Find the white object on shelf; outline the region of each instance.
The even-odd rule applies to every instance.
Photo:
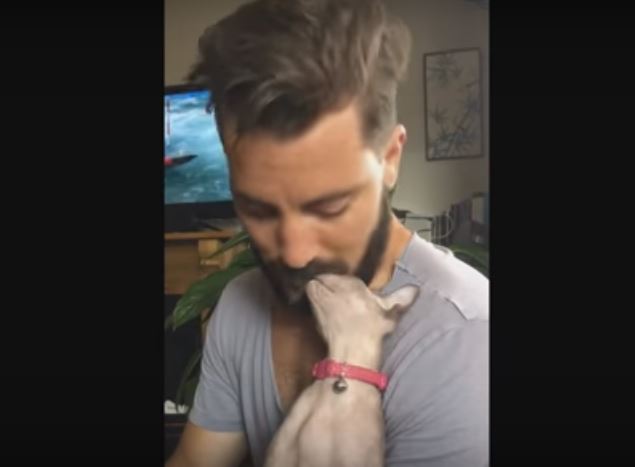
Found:
[[[183,414],[187,412],[188,408],[186,405],[179,405],[178,408],[174,402],[170,400],[166,400],[164,403],[164,414]]]

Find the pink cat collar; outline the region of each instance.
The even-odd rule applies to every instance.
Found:
[[[384,373],[353,365],[338,362],[327,358],[316,363],[313,367],[312,373],[314,378],[319,379],[324,379],[330,377],[348,378],[368,383],[377,387],[380,391],[384,391],[388,383],[388,376]]]

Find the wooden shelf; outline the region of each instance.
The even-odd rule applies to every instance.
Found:
[[[235,230],[212,230],[208,231],[184,232],[180,232],[164,233],[164,241],[194,240],[205,239],[228,239],[237,234],[239,232]]]
[[[243,249],[240,246],[212,258],[209,257],[221,247],[224,242],[235,235],[237,231],[232,230],[166,233],[164,237],[165,260],[164,267],[164,293],[170,295],[181,295],[195,282],[215,271],[224,268],[230,262],[234,255]]]

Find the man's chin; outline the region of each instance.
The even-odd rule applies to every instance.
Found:
[[[280,298],[283,304],[290,309],[293,310],[304,313],[307,313],[311,311],[311,307],[309,299],[305,291],[298,292],[286,293],[282,296]]]

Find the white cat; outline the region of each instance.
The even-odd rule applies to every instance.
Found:
[[[381,391],[372,384],[351,378],[328,377],[324,379],[318,379],[300,395],[270,445],[265,467],[326,467],[347,466],[371,467],[384,465],[384,425],[381,404]],[[328,358],[338,362],[378,371],[381,364],[383,338],[394,330],[397,322],[403,311],[410,307],[418,296],[419,288],[412,285],[405,286],[386,297],[380,297],[369,290],[362,281],[353,276],[321,275],[309,282],[306,289],[320,332],[328,345]]]

